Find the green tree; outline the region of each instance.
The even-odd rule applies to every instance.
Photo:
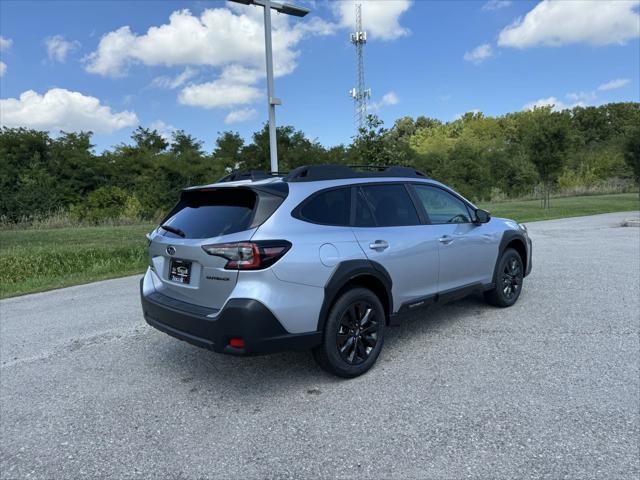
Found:
[[[569,149],[571,145],[569,116],[567,112],[553,112],[550,107],[541,107],[529,112],[522,112],[520,116],[520,136],[523,148],[530,160],[536,168],[544,189],[543,202],[543,208],[549,208],[550,193],[566,162]]]
[[[409,163],[409,157],[411,152],[408,141],[403,132],[407,126],[411,128],[406,121],[401,122],[400,130],[393,129],[389,130],[384,127],[384,122],[377,115],[369,114],[367,118],[366,126],[359,129],[358,135],[354,137],[352,145],[349,152],[349,160],[353,163],[368,165],[401,165]]]
[[[47,174],[46,167],[50,157],[51,140],[48,133],[24,128],[1,128],[0,133],[0,216],[12,222],[33,217],[34,214],[42,213],[42,209],[36,199],[29,200],[39,193],[36,184],[44,182]],[[47,185],[48,190],[52,185]]]
[[[144,149],[152,153],[158,153],[168,149],[169,144],[155,129],[151,130],[140,126],[132,133],[132,138],[139,149]]]
[[[637,185],[640,186],[640,127],[637,127],[630,130],[624,145],[624,157],[627,164],[632,170]]]
[[[325,150],[318,142],[308,139],[302,131],[297,130],[292,126],[279,126],[276,131],[279,171],[286,172],[301,165],[310,164],[318,164],[325,163]],[[241,169],[270,171],[270,150],[268,124],[265,124],[262,129],[254,133],[252,137],[252,143],[243,147],[241,153]]]
[[[221,166],[227,172],[237,169],[241,166],[241,152],[245,142],[238,132],[226,131],[219,135],[216,141],[216,146],[213,152],[214,161]]]
[[[61,132],[59,136],[51,142],[50,153],[50,159],[47,165],[48,170],[52,178],[56,178],[56,189],[59,193],[61,207],[65,207],[78,202],[91,191],[105,184],[109,180],[108,165],[104,164],[101,157],[97,157],[93,153],[94,146],[91,142],[92,132],[86,132]]]

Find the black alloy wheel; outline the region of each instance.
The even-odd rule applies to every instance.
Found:
[[[516,256],[511,256],[506,263],[503,270],[502,281],[502,287],[504,295],[507,300],[512,300],[518,296],[520,288],[521,288],[523,279],[523,274],[521,262],[519,260]]]
[[[357,365],[366,361],[377,344],[379,323],[373,306],[365,301],[357,301],[350,306],[342,315],[336,339],[336,343],[341,357],[345,362],[351,365]]]
[[[322,344],[313,349],[314,358],[323,369],[335,375],[346,378],[356,377],[368,371],[375,363],[383,347],[386,324],[386,313],[379,297],[372,290],[357,286],[344,292],[334,301],[324,324]]]
[[[495,277],[494,287],[490,290],[485,292],[485,298],[488,303],[500,307],[508,307],[516,303],[521,293],[523,285],[524,271],[523,262],[519,253],[515,250],[509,247],[502,255],[498,261]]]

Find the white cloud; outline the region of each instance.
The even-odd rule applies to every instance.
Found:
[[[233,64],[224,68],[221,74],[220,79],[228,83],[254,84],[261,78],[266,76],[265,70],[260,69],[248,68],[237,64]]]
[[[399,98],[395,92],[391,91],[382,97],[382,99],[378,102],[372,102],[369,106],[369,110],[375,111],[387,106],[391,106],[399,104]]]
[[[264,77],[264,35],[262,9],[230,3],[227,8],[206,9],[198,16],[187,10],[174,11],[166,24],[151,27],[143,34],[133,33],[128,25],[103,35],[95,51],[85,57],[85,68],[89,72],[105,76],[122,77],[132,65],[141,64],[151,66],[187,66],[184,72],[175,77],[161,76],[154,79],[151,85],[167,88],[182,88],[178,96],[179,104],[209,108],[228,108],[253,102],[263,95],[255,84]],[[298,19],[291,20],[288,15],[273,15],[272,22],[275,76],[290,74],[296,67],[299,54],[297,47],[302,40],[311,35],[332,35],[343,25],[327,22],[317,17],[308,20]],[[389,39],[409,33],[398,24],[398,17],[411,6],[410,0],[398,0],[389,2],[366,2],[363,6],[368,28],[374,37]],[[189,83],[195,76],[194,66],[211,66],[220,68],[221,72],[218,78],[206,83]],[[353,3],[348,10],[337,4],[333,11],[345,21],[353,18]],[[353,28],[351,20],[347,27]]]
[[[101,104],[99,99],[79,93],[59,88],[54,88],[41,95],[32,90],[24,91],[19,98],[0,99],[0,121],[2,126],[13,127],[22,126],[35,129],[72,131],[89,130],[99,133],[109,133],[123,128],[135,126],[138,122],[136,114],[128,111],[118,112],[112,112],[110,107]]]
[[[161,120],[156,120],[150,124],[149,128],[158,132],[158,133],[165,141],[170,142],[172,138],[173,133],[177,130],[174,126],[166,123]]]
[[[232,10],[225,8],[205,9],[199,17],[186,10],[175,11],[170,15],[169,22],[163,25],[150,27],[145,34],[137,35],[128,26],[124,26],[103,36],[96,50],[85,59],[87,72],[114,77],[125,76],[128,66],[135,64],[158,66],[201,65],[221,67],[231,64],[239,64],[250,67],[264,69],[264,37],[263,22],[259,8],[237,5]],[[334,31],[330,25],[317,18],[312,21],[296,20],[292,27],[288,15],[273,15],[272,21],[275,75],[284,75],[294,71],[299,53],[295,48],[306,35],[326,35]]]
[[[509,6],[513,3],[509,0],[489,0],[482,6],[482,10],[489,11],[493,11],[501,9]]]
[[[248,121],[256,118],[258,113],[256,109],[241,109],[239,110],[235,110],[230,112],[225,118],[224,123],[226,124],[230,124]]]
[[[63,36],[59,35],[45,38],[45,43],[49,60],[64,63],[68,54],[72,51],[80,47],[80,43],[76,41],[71,41],[65,40]]]
[[[629,40],[640,36],[640,14],[636,11],[640,1],[590,1],[586,0],[558,1],[544,0],[538,4],[523,18],[519,18],[511,25],[503,29],[499,34],[498,45],[502,47],[526,48],[536,46],[559,46],[577,43],[585,43],[598,46],[612,44],[623,44]]]
[[[625,86],[630,83],[630,79],[625,79],[619,78],[600,85],[597,88],[598,91],[607,91],[621,88]]]
[[[4,51],[9,49],[12,46],[13,42],[11,39],[1,36],[0,37],[0,51]]]
[[[187,67],[183,72],[174,77],[163,76],[157,77],[152,80],[152,86],[162,88],[173,89],[177,88],[181,86],[196,75],[197,75],[198,71],[197,69],[191,67]]]
[[[525,110],[531,110],[537,107],[552,106],[554,111],[560,111],[566,109],[571,109],[575,107],[584,107],[590,105],[598,104],[598,92],[607,91],[623,87],[629,83],[630,79],[615,79],[600,85],[594,90],[589,91],[571,92],[565,96],[570,102],[566,103],[554,96],[543,98],[528,103],[522,108]]]
[[[453,118],[454,120],[458,120],[468,113],[475,114],[473,115],[480,113],[480,109],[471,109],[466,112],[462,113],[458,113],[453,116]]]
[[[12,40],[2,36],[0,36],[0,51],[4,51],[9,49],[12,45],[13,41]],[[7,65],[2,61],[0,61],[0,77],[3,77],[7,70]]]
[[[566,97],[570,100],[579,104],[583,105],[587,103],[592,102],[596,100],[597,96],[595,91],[583,91],[579,92],[572,92],[567,94]]]
[[[411,32],[406,28],[400,25],[400,18],[411,6],[412,2],[409,0],[371,0],[362,2],[362,19],[364,28],[372,39],[391,40],[407,35]],[[344,1],[332,2],[332,7],[341,27],[353,30],[355,26],[355,6],[354,2]]]
[[[490,44],[482,44],[472,50],[465,53],[463,57],[465,61],[473,62],[476,66],[480,64],[489,58],[493,56],[493,50]]]
[[[218,79],[210,82],[188,85],[181,90],[177,98],[180,104],[210,109],[217,108],[231,108],[238,105],[244,105],[252,103],[263,96],[263,92],[254,85],[265,74],[257,69],[247,68],[240,65],[229,65],[223,69]]]
[[[553,111],[561,111],[567,109],[571,109],[579,106],[584,107],[586,104],[582,101],[578,101],[568,105],[554,96],[546,98],[542,98],[528,103],[523,106],[523,110],[533,110],[536,108],[551,106]]]
[[[391,91],[384,95],[381,102],[382,105],[395,105],[399,103],[399,99],[395,92]]]
[[[188,85],[180,91],[178,98],[179,103],[184,105],[200,107],[209,109],[216,108],[229,108],[238,105],[245,105],[254,102],[263,96],[261,90],[252,85],[234,82],[229,81],[223,74],[219,79],[205,83]]]

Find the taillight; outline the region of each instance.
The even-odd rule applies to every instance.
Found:
[[[291,247],[291,243],[283,240],[278,240],[274,241],[239,242],[207,245],[201,246],[208,255],[217,256],[228,259],[224,269],[241,270],[257,270],[266,268],[277,262]]]

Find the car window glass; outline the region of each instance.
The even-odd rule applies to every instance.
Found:
[[[372,213],[371,209],[361,189],[357,189],[356,206],[356,211],[355,226],[360,227],[372,227],[376,226],[375,220]]]
[[[432,224],[463,223],[471,223],[469,212],[464,202],[447,192],[439,188],[425,185],[413,185],[417,194],[427,213]]]
[[[304,220],[322,224],[330,225],[345,226],[349,224],[350,208],[350,188],[342,188],[325,191],[318,194],[312,198],[301,208],[300,213]]]
[[[248,189],[234,188],[222,188],[213,190],[196,190],[184,192],[179,203],[163,224],[181,230],[186,238],[209,238],[243,231],[249,229],[256,203],[256,194]],[[170,237],[178,237],[175,233],[164,231],[163,235]]]
[[[398,184],[392,185],[373,185],[360,187],[362,194],[371,208],[376,226],[381,227],[411,225],[418,225],[420,222],[417,212],[407,191],[404,185]]]

